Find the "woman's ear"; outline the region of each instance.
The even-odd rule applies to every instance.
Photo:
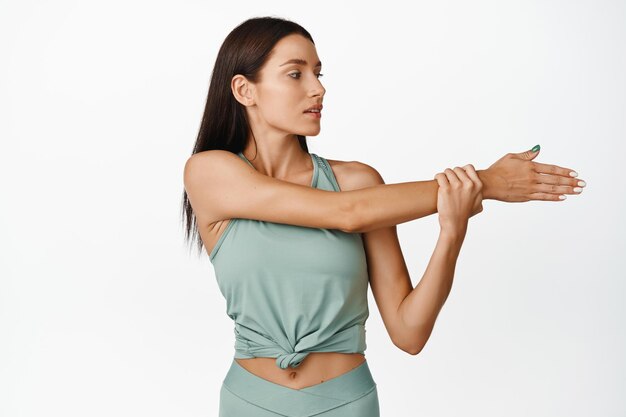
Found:
[[[245,106],[249,106],[254,105],[253,87],[247,78],[240,74],[236,74],[231,81],[231,89],[236,100]]]

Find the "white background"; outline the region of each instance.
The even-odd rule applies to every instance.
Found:
[[[543,149],[535,161],[573,168],[588,184],[582,194],[560,202],[505,203],[485,200],[483,212],[472,218],[456,269],[454,285],[425,350],[413,357],[392,345],[370,292],[367,359],[378,387],[382,416],[625,416],[626,240],[623,170],[626,130],[626,4],[622,1],[386,1],[381,3],[262,1],[0,1],[0,181],[3,193],[0,208],[0,416],[217,416],[219,388],[234,354],[234,331],[206,254],[199,258],[185,246],[180,215],[183,169],[197,135],[214,59],[225,36],[249,17],[272,15],[295,20],[311,32],[324,67],[325,100],[321,134],[308,139],[310,151],[330,159],[362,161],[376,168],[388,183],[433,179],[435,172],[469,163],[482,170],[508,152],[522,152],[539,143]],[[439,225],[436,215],[400,225],[398,231],[414,286],[421,278],[435,245]]]

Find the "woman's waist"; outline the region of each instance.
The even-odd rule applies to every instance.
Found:
[[[268,381],[294,389],[300,389],[318,384],[341,375],[357,367],[365,361],[365,355],[361,353],[317,352],[310,352],[302,362],[295,368],[288,367],[284,369],[277,366],[275,358],[265,357],[260,357],[245,359],[235,359],[240,365],[253,374]]]

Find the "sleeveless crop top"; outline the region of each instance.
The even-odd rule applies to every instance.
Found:
[[[360,233],[347,233],[337,229],[325,229],[239,218],[230,220],[209,256],[214,268],[219,289],[226,300],[228,316],[234,321],[235,346],[235,358],[272,357],[280,368],[297,367],[310,352],[364,353],[366,349],[365,323],[369,315],[367,295],[369,281],[365,251]],[[325,159],[311,152],[314,169],[311,187],[336,192],[340,190],[331,168]],[[252,166],[242,153],[237,154]]]

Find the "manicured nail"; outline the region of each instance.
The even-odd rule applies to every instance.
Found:
[[[581,186],[582,187],[586,186],[586,182],[581,180],[580,182],[579,180],[577,185]]]
[[[540,145],[538,144],[532,148],[531,151],[532,153],[533,151],[533,153],[538,151],[539,149],[540,151]]]
[[[579,175],[574,171],[572,171],[568,174],[573,177],[577,177]]]
[[[582,192],[582,188],[578,187],[576,187],[572,190],[577,193],[578,193]]]
[[[568,197],[565,195],[559,195],[559,199],[562,200],[564,200]]]

